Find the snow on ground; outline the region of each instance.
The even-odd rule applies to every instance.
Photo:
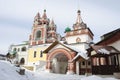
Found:
[[[18,72],[15,71],[19,68],[17,68],[13,65],[10,63],[6,61],[0,61],[0,77],[1,75],[0,80],[117,80],[117,79],[110,77],[108,79],[107,75],[106,78],[104,78],[94,75],[86,77],[87,76],[81,75],[71,75],[59,74],[47,73],[44,71],[34,72],[27,70],[25,71],[25,75],[19,75]]]
[[[16,68],[11,64],[8,62],[4,61],[0,61],[0,80],[26,80],[26,78],[22,77],[21,78],[21,74],[20,76],[16,71]]]

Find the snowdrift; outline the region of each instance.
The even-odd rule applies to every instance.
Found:
[[[45,71],[33,72],[32,72],[28,70],[26,70],[25,75],[19,75],[19,73],[15,70],[19,69],[17,68],[13,65],[10,63],[6,61],[1,61],[0,59],[0,76],[1,74],[0,80],[118,80],[114,78],[104,78],[94,75],[86,77],[87,76],[81,75],[70,75],[60,74],[46,73]]]

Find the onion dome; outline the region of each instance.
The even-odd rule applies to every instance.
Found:
[[[65,29],[65,33],[68,32],[72,31],[70,30],[72,29],[68,27]]]

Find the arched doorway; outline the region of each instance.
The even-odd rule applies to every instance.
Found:
[[[52,60],[52,72],[55,73],[66,74],[67,70],[68,63],[68,59],[67,56],[62,53],[57,53],[59,54],[56,54]]]
[[[48,52],[47,59],[46,70],[49,72],[59,73],[62,74],[66,74],[67,71],[67,74],[74,74],[75,64],[74,66],[74,61],[71,61],[75,55],[74,56],[75,53],[71,51],[71,52],[66,49],[60,48],[59,48],[52,50],[49,54]]]
[[[20,63],[22,66],[25,62],[25,59],[23,58],[21,58]]]

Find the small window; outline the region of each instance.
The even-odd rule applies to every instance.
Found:
[[[15,49],[14,47],[13,51],[17,51],[16,47]]]
[[[38,52],[34,51],[34,59],[36,57],[36,53]]]
[[[41,49],[40,53],[40,57],[43,57],[43,51]]]
[[[21,51],[26,51],[26,47],[22,47]]]
[[[92,62],[88,61],[88,65],[91,65],[91,63]]]
[[[82,65],[85,65],[85,61],[84,62],[83,60]]]

